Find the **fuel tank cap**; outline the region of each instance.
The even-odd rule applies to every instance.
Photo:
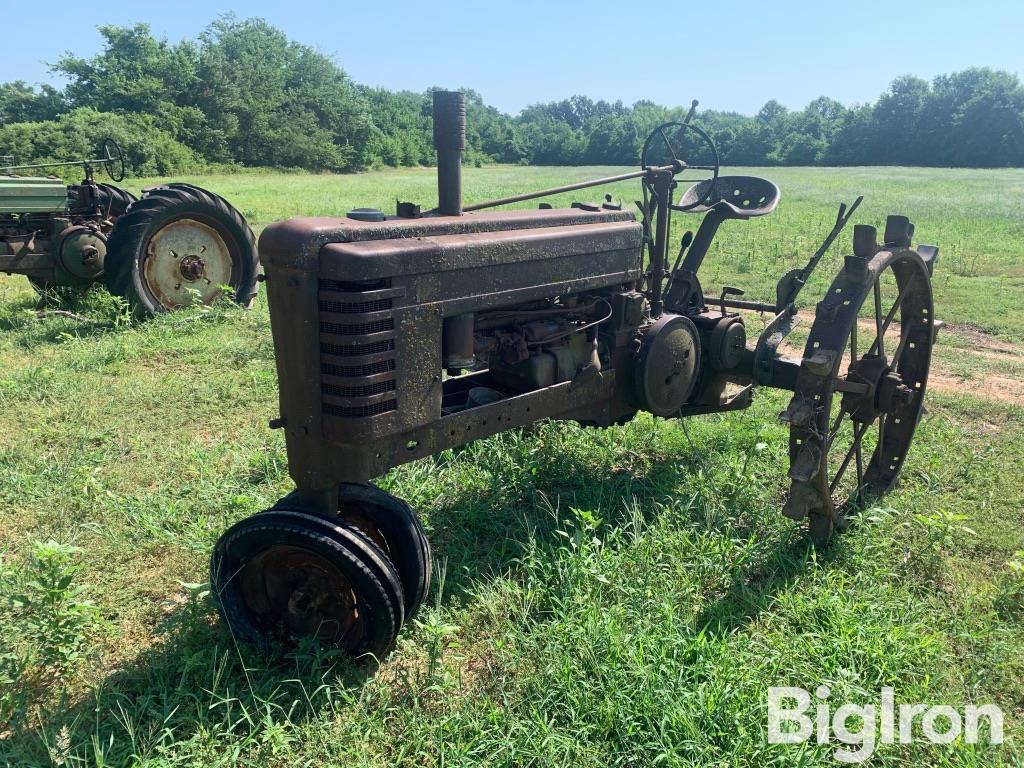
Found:
[[[355,208],[347,213],[347,217],[358,221],[375,222],[384,221],[386,217],[381,210],[373,208]]]

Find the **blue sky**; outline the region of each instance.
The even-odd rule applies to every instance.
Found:
[[[53,3],[4,0],[4,28],[20,32],[5,35],[0,80],[55,81],[46,66],[67,49],[87,56],[100,48],[96,24],[148,22],[157,34],[173,40],[194,36],[221,12],[263,17],[296,40],[314,46],[333,57],[358,83],[421,91],[432,85],[475,88],[490,103],[513,114],[528,104],[580,94],[629,103],[644,98],[672,106],[699,98],[703,107],[753,113],[771,97],[794,109],[823,94],[847,103],[871,101],[899,74],[910,73],[926,78],[974,65],[1001,68],[1024,76],[1024,2],[980,0],[971,3],[909,2],[746,2],[716,3],[526,0],[511,3],[378,0],[328,2],[324,0],[155,0],[104,0],[100,3]],[[699,9],[722,8],[717,16]]]

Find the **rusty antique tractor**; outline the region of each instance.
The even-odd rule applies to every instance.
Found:
[[[114,182],[123,180],[125,168],[122,152],[113,140],[106,140],[99,159],[0,168],[0,272],[24,274],[44,299],[81,290],[102,279],[113,294],[125,297],[137,316],[151,315],[196,302],[211,303],[227,285],[236,301],[248,306],[256,292],[258,261],[254,236],[240,213],[222,198],[193,185],[173,183],[145,190],[141,200],[121,188],[94,181],[94,167],[103,167]],[[80,184],[66,185],[55,177],[23,177],[12,172],[68,165],[84,165],[84,179]]]
[[[648,137],[636,172],[463,207],[459,157],[465,141],[464,104],[459,93],[435,93],[434,139],[437,150],[439,206],[425,213],[412,203],[399,203],[394,217],[371,209],[353,209],[345,219],[305,218],[276,223],[261,236],[280,391],[280,415],[270,423],[285,431],[290,473],[297,487],[271,509],[240,521],[222,535],[211,558],[211,583],[233,634],[261,645],[311,636],[354,653],[384,653],[424,599],[430,574],[430,546],[409,505],[368,483],[392,467],[541,419],[570,420],[599,428],[621,424],[642,410],[667,419],[746,408],[757,385],[793,393],[781,418],[790,426],[790,493],[782,513],[795,520],[807,520],[813,542],[822,547],[855,509],[890,489],[904,464],[922,408],[933,340],[932,271],[938,248],[912,245],[913,225],[903,216],[890,216],[880,240],[874,227],[857,225],[852,250],[813,313],[802,354],[780,347],[798,320],[796,297],[861,200],[840,207],[835,225],[808,262],[780,279],[774,302],[742,301],[740,290],[728,287],[709,299],[698,280],[698,271],[720,224],[770,214],[780,200],[777,186],[762,178],[721,175],[715,144],[690,118],[661,126]],[[555,209],[485,211],[497,206],[633,178],[641,180],[640,220],[610,201]],[[702,215],[695,233],[686,232],[674,262],[669,261],[670,222],[675,211]],[[768,326],[749,344],[743,313],[769,313]],[[675,193],[680,180],[693,182],[680,197]]]

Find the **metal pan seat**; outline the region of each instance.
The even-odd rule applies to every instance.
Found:
[[[694,213],[701,213],[716,209],[730,218],[746,219],[765,215],[772,212],[779,202],[780,194],[778,186],[769,180],[759,177],[735,175],[700,181],[691,186],[672,208]],[[713,192],[703,203],[690,208],[685,208],[708,195],[708,189],[713,184]]]

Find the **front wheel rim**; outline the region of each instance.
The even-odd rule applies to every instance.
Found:
[[[242,599],[261,630],[268,634],[282,632],[291,637],[312,637],[339,645],[349,650],[357,648],[364,634],[363,618],[358,599],[352,585],[342,572],[326,558],[305,548],[289,545],[273,545],[247,561],[239,575]]]

